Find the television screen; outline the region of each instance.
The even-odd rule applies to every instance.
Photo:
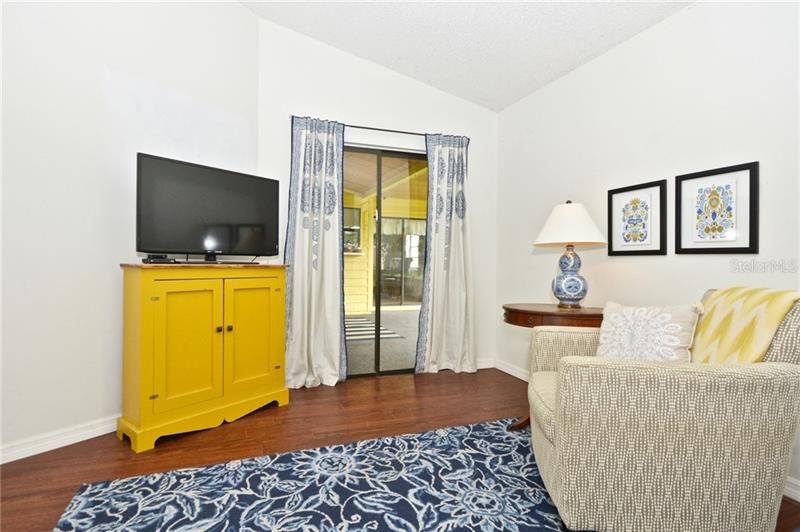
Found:
[[[137,164],[137,251],[162,254],[171,253],[217,255],[242,255],[265,256],[278,254],[278,181],[270,179],[139,153]]]

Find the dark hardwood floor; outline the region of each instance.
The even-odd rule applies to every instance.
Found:
[[[402,375],[351,379],[342,385],[292,391],[290,405],[280,408],[269,406],[235,422],[210,430],[161,438],[155,450],[137,455],[130,450],[127,441],[120,442],[111,434],[0,466],[0,528],[4,531],[51,530],[80,484],[179,468],[196,466],[261,455],[390,435],[428,430],[441,427],[527,414],[526,383],[496,370],[482,370],[475,374]],[[789,532],[800,526],[800,504],[784,498],[777,530]]]
[[[776,531],[781,532],[796,532],[800,531],[800,502],[784,497],[781,506],[777,524]]]

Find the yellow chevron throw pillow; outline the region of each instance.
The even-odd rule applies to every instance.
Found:
[[[759,362],[763,359],[780,324],[792,307],[800,298],[800,292],[762,288],[744,287],[733,287],[713,291],[703,302],[705,311],[699,320],[691,350],[693,362],[715,364],[742,364]]]

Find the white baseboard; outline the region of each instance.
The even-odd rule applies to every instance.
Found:
[[[785,496],[794,500],[800,502],[800,480],[792,477],[788,477],[787,480],[784,492]]]
[[[494,368],[525,381],[528,381],[528,372],[527,368],[522,368],[496,358],[483,358],[477,360],[477,369],[485,369]]]
[[[477,369],[490,369],[496,367],[495,359],[491,358],[478,358],[476,365]]]
[[[508,374],[527,382],[529,377],[529,373],[528,369],[517,366],[501,360],[497,360],[495,367],[500,370]]]
[[[528,371],[526,368],[522,368],[494,358],[479,358],[477,361],[477,369],[497,369],[527,382],[528,380]]]
[[[120,414],[111,416],[87,422],[35,436],[22,439],[3,445],[0,451],[0,463],[5,463],[52,450],[112,432],[116,431],[116,421]]]
[[[528,368],[522,368],[509,363],[503,360],[498,360],[495,367],[504,373],[507,373],[512,376],[525,381],[528,382]]]

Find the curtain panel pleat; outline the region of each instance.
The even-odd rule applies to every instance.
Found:
[[[445,369],[461,372],[475,372],[477,365],[473,342],[471,265],[469,255],[466,187],[469,138],[462,136],[438,135],[426,135],[429,181],[428,192],[427,242],[422,304],[420,315],[415,368],[417,372],[434,372]]]
[[[344,140],[344,124],[306,117],[292,117],[292,146],[288,220],[284,262],[289,266],[287,273],[286,385],[291,388],[333,385],[346,377],[346,362],[343,302],[342,205]]]

